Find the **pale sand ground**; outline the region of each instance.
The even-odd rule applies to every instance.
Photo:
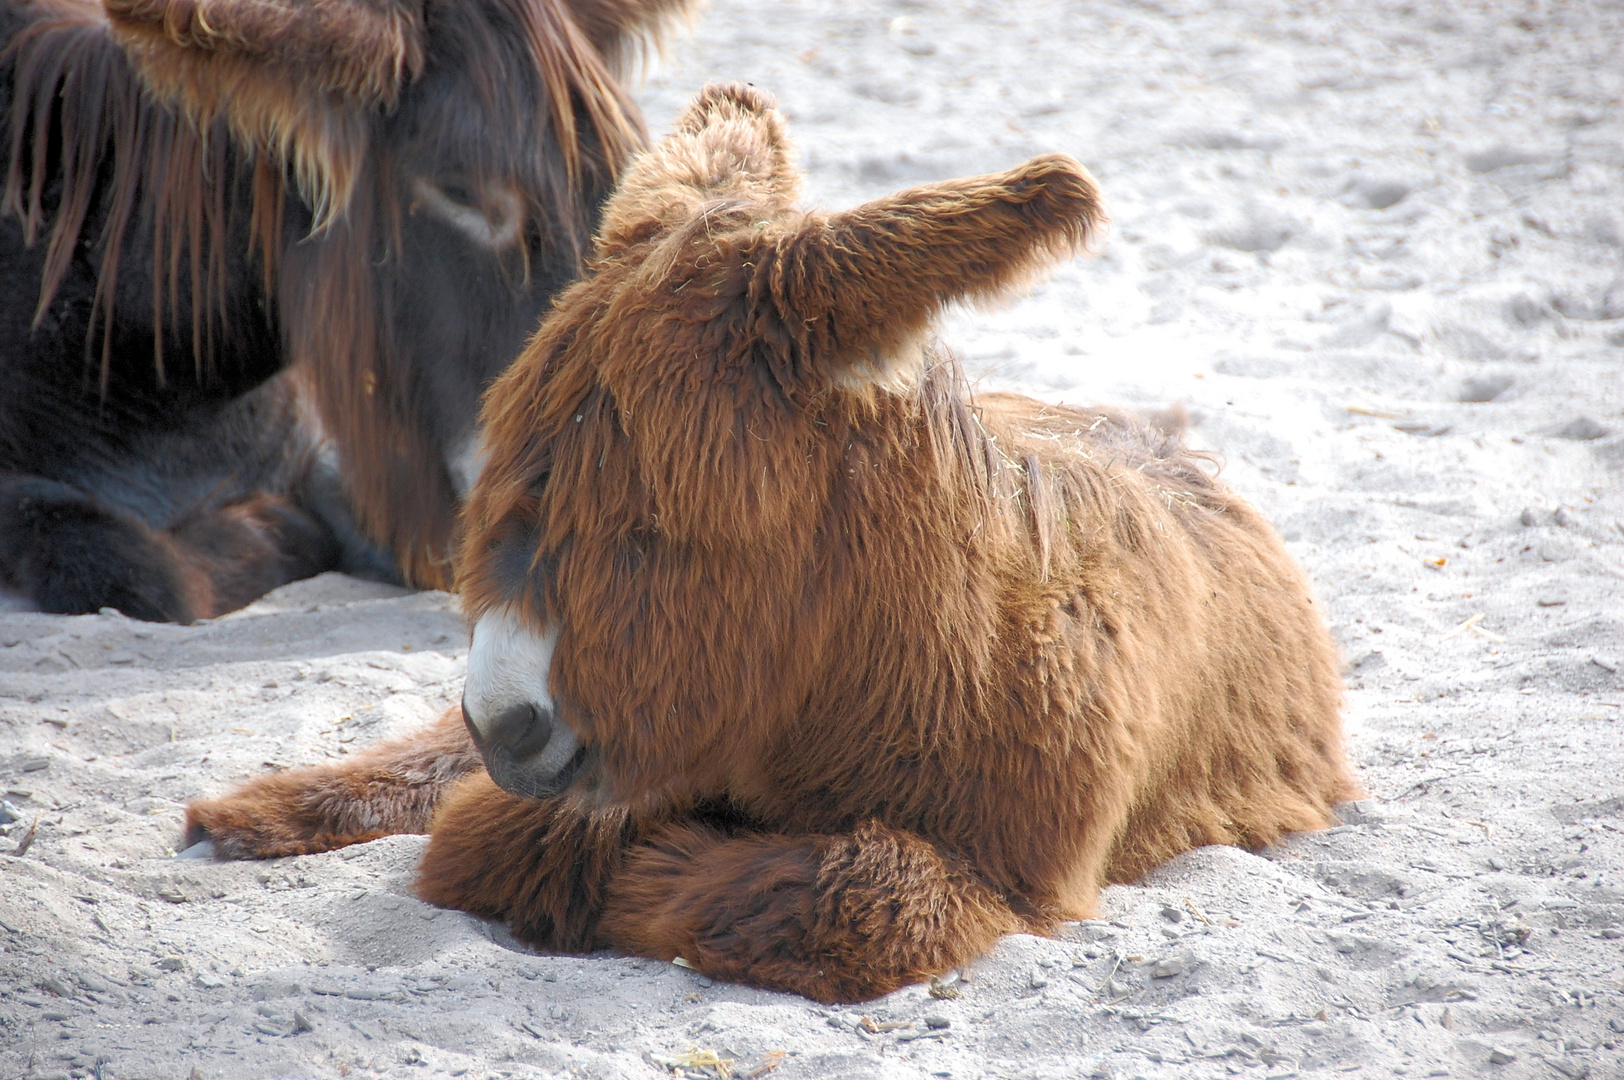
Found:
[[[1624,13],[1616,4],[1154,3],[891,4],[719,2],[642,91],[656,132],[706,79],[745,78],[778,94],[804,153],[810,197],[838,206],[916,181],[1003,168],[1040,151],[1066,150],[1097,170],[1117,220],[1105,257],[1073,265],[1012,309],[959,316],[948,329],[984,380],[1064,400],[1189,408],[1194,442],[1224,454],[1227,480],[1271,515],[1315,582],[1349,663],[1348,732],[1369,798],[1339,828],[1264,852],[1200,850],[1104,900],[1109,920],[1069,927],[1060,940],[1008,939],[942,1002],[915,988],[860,1008],[828,1009],[635,959],[534,956],[484,921],[423,906],[408,887],[423,840],[400,837],[339,853],[253,865],[171,862],[184,802],[271,767],[318,760],[413,727],[458,698],[467,638],[452,600],[328,578],[297,585],[210,626],[147,626],[116,617],[0,617],[0,784],[22,815],[3,851],[40,820],[27,857],[0,859],[0,1075],[163,1078],[338,1076],[655,1077],[675,1054],[713,1049],[745,1075],[786,1053],[774,1077],[811,1077],[1618,1076],[1624,1035],[1624,604],[1624,118]],[[872,1035],[856,1026],[862,1016],[909,1025]]]

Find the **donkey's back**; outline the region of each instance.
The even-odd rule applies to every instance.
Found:
[[[983,427],[1005,456],[1018,458],[1037,575],[1058,595],[1068,594],[1078,645],[1075,661],[1090,691],[1071,719],[1082,730],[1106,716],[1132,718],[1128,769],[1094,773],[1089,783],[1122,786],[1129,809],[1104,868],[1108,880],[1129,882],[1173,855],[1199,844],[1268,845],[1285,833],[1332,824],[1329,807],[1357,795],[1341,750],[1341,683],[1333,645],[1307,582],[1272,527],[1255,509],[1217,480],[1211,457],[1184,446],[1179,415],[1142,418],[1117,410],[1053,405],[1009,393],[978,398]]]

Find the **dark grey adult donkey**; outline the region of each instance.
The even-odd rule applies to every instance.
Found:
[[[638,112],[616,81],[617,70],[693,0],[105,0],[0,0],[0,149],[5,168],[0,207],[0,591],[11,604],[70,614],[111,606],[139,619],[187,621],[231,611],[282,583],[333,568],[429,587],[446,587],[456,509],[478,466],[477,402],[484,387],[517,353],[553,294],[574,277],[614,175],[646,139]]]

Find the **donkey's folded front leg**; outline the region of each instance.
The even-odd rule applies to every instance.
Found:
[[[269,858],[326,851],[394,834],[427,832],[438,801],[455,782],[484,766],[465,729],[460,708],[453,707],[431,726],[400,739],[386,741],[340,763],[320,765],[257,778],[220,798],[195,801],[187,807],[186,836],[187,845],[212,844],[213,854],[222,858]]]
[[[486,773],[469,778],[450,793],[434,820],[430,843],[420,868],[416,891],[424,901],[508,922],[516,937],[545,949],[582,952],[596,948],[596,930],[610,883],[622,864],[626,850],[646,829],[646,820],[624,809],[585,810],[570,796],[541,799],[521,798],[498,788]]]
[[[598,933],[603,943],[625,951],[667,960],[678,958],[714,977],[794,992],[827,1003],[867,1000],[943,972],[986,951],[1003,934],[1028,929],[1001,898],[958,860],[917,836],[870,821],[848,835],[726,835],[697,825],[673,826],[630,853],[614,884]]]

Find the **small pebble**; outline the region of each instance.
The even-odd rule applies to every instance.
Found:
[[[695,979],[696,984],[702,988],[709,988],[714,986],[714,981],[709,977],[702,975],[698,975]]]
[[[295,1034],[300,1033],[313,1031],[313,1026],[307,1015],[302,1011],[296,1010],[293,1015]]]
[[[1513,1052],[1504,1048],[1496,1046],[1491,1049],[1489,1057],[1490,1064],[1506,1064],[1516,1060],[1517,1055]]]
[[[100,993],[107,993],[111,991],[111,986],[93,972],[81,971],[76,974],[76,981],[88,990]]]
[[[1532,527],[1538,524],[1538,516],[1535,510],[1530,507],[1525,507],[1519,516],[1520,523],[1525,527]]]
[[[180,971],[185,969],[185,961],[183,957],[176,955],[171,955],[161,958],[156,961],[155,965],[158,969],[168,971]]]
[[[1173,906],[1163,906],[1160,910],[1160,915],[1165,919],[1173,923],[1177,923],[1182,922],[1185,916],[1183,911]]]
[[[1035,969],[1030,976],[1029,983],[1030,987],[1034,989],[1041,989],[1048,986],[1049,980],[1046,973],[1041,969]]]
[[[70,998],[76,995],[73,990],[61,977],[50,975],[38,980],[37,985],[42,989],[63,998]]]
[[[1580,416],[1554,432],[1555,437],[1573,441],[1593,441],[1612,433],[1610,429],[1587,417]]]
[[[1152,978],[1169,978],[1182,974],[1185,970],[1185,962],[1182,958],[1170,957],[1155,963],[1151,969]]]
[[[1462,385],[1457,399],[1464,403],[1487,403],[1496,400],[1510,388],[1514,381],[1509,375],[1490,375],[1467,379]]]
[[[946,1029],[951,1027],[951,1022],[949,1018],[936,1014],[930,1014],[923,1017],[922,1021],[928,1030],[939,1030]]]
[[[291,982],[269,982],[255,985],[250,989],[250,997],[252,1001],[260,1002],[297,995],[300,991],[299,984]],[[239,974],[234,969],[233,974]]]

